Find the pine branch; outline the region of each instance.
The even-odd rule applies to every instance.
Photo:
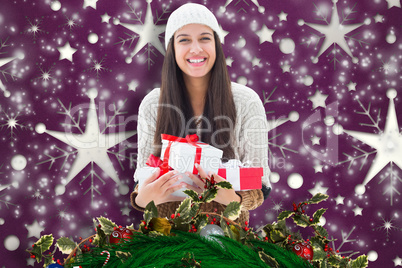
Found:
[[[109,150],[107,152],[114,155],[115,156],[117,160],[120,165],[120,166],[123,171],[125,170],[121,160],[121,158],[124,158],[130,160],[130,157],[126,156],[126,154],[122,154],[122,152],[126,151],[129,147],[127,146],[125,147],[121,150],[117,152],[113,152]]]
[[[119,37],[119,38],[121,41],[114,43],[116,44],[114,45],[122,43],[121,44],[121,48],[122,47],[126,44],[126,42],[130,41],[129,47],[130,49],[132,45],[136,38],[140,37],[134,33],[133,34],[127,33],[125,31],[125,34],[129,36],[129,38],[125,38]]]
[[[117,109],[115,103],[113,105],[114,114],[113,115],[110,119],[106,124],[104,128],[101,133],[102,134],[110,127],[115,127],[121,125],[125,124],[124,123],[116,124],[112,124],[112,123],[116,117],[116,116],[128,113],[126,112],[121,112],[121,110],[124,106],[127,101],[127,99],[125,99],[122,105]],[[106,112],[104,109],[104,116],[106,119]]]
[[[45,163],[50,162],[49,170],[51,169],[55,161],[59,159],[64,157],[65,158],[61,167],[62,170],[67,161],[70,155],[74,154],[78,152],[78,150],[73,151],[69,152],[62,149],[56,146],[54,147],[65,154],[63,154],[58,156],[51,156],[50,154],[44,153],[49,159],[38,163],[35,165],[40,165]]]
[[[382,131],[379,127],[379,125],[381,109],[380,108],[377,115],[377,119],[375,121],[373,118],[370,114],[371,106],[371,102],[369,102],[369,104],[367,108],[366,109],[358,98],[357,100],[358,102],[361,107],[362,107],[363,111],[364,112],[361,112],[355,111],[355,113],[368,116],[372,124],[360,123],[358,123],[362,126],[366,126],[376,128],[381,134],[382,132]]]
[[[78,129],[81,133],[82,134],[84,134],[84,132],[81,128],[79,124],[80,123],[81,115],[82,114],[78,113],[78,117],[77,121],[74,119],[72,114],[71,113],[71,105],[72,107],[71,101],[69,106],[68,110],[60,100],[59,98],[57,99],[64,111],[65,112],[57,112],[57,113],[65,115],[70,118],[70,119],[73,123],[74,124],[61,123],[61,124],[63,127],[68,126],[74,127]]]
[[[400,180],[398,181],[402,182],[402,179],[394,170],[393,162],[390,162],[390,174],[387,176],[381,179],[378,184],[380,184],[387,178],[391,179],[390,180],[389,184],[388,189],[384,190],[383,195],[385,195],[388,191],[390,195],[390,204],[392,207],[393,203],[393,194],[394,192],[399,195],[401,195],[401,194],[394,186],[394,181]]]
[[[137,13],[135,9],[135,8],[132,7],[128,2],[127,0],[126,3],[130,9],[132,11],[128,13],[130,13],[135,14],[133,15],[137,18],[135,19],[131,19],[130,17],[130,20],[138,21],[139,22],[143,25],[144,24],[141,19],[142,13],[142,11],[139,11],[139,16]]]
[[[355,242],[356,240],[357,239],[353,239],[349,240],[349,238],[353,232],[356,228],[356,226],[353,226],[350,232],[346,235],[345,234],[343,231],[344,230],[341,230],[342,242],[337,249],[333,240],[332,243],[332,247],[337,250],[341,251],[341,249],[344,245],[348,243]],[[359,252],[347,251],[343,251],[345,252],[339,252],[340,255],[349,254],[351,255],[348,256],[350,257],[354,255],[359,254]],[[349,253],[353,253],[351,254]]]
[[[0,202],[4,203],[6,205],[7,209],[9,209],[9,205],[16,206],[17,208],[17,205],[5,200],[0,199]],[[0,198],[6,195],[7,194],[4,194],[0,196]]]
[[[7,42],[9,38],[8,36],[4,41],[1,39],[0,40],[0,50],[2,50],[4,48],[10,46],[6,44],[8,43]],[[8,53],[6,52],[0,52],[0,55]]]
[[[166,5],[164,8],[163,6],[162,12],[160,16],[158,14],[158,10],[156,10],[156,13],[157,19],[155,23],[156,26],[160,21],[165,21],[168,19],[166,18],[162,19],[162,18],[166,13],[170,13],[170,11],[168,11],[168,9],[170,6],[170,4]]]
[[[346,17],[345,14],[342,10],[343,21],[342,19],[341,25],[343,25],[343,23],[347,21],[353,20],[355,19],[350,19],[348,18],[350,14],[356,13],[358,11],[354,11],[354,7],[355,8],[357,3],[355,3],[355,4],[352,8],[350,12],[346,14]]]
[[[368,45],[370,43],[363,41],[363,38],[359,39],[353,37],[359,34],[361,33],[359,32],[358,32],[356,33],[355,34],[351,36],[346,36],[345,34],[345,38],[349,38],[351,40],[355,41],[359,43],[361,47],[363,47],[363,43],[364,44]]]
[[[298,153],[298,152],[292,149],[288,148],[284,146],[286,143],[285,141],[283,144],[279,145],[269,141],[273,140],[281,135],[283,134],[281,133],[273,137],[268,140],[268,144],[275,147],[279,148],[281,152],[283,157],[286,157],[284,150],[289,151],[294,153]],[[268,146],[269,151],[272,153],[272,152]]]
[[[339,51],[336,49],[336,45],[334,42],[334,48],[327,54],[327,58],[330,54],[333,54],[334,56],[332,60],[331,59],[330,63],[333,62],[334,62],[334,70],[336,70],[336,63],[340,64],[341,63],[337,58],[337,54],[340,54],[342,56],[344,55]]]
[[[375,150],[371,152],[367,152],[362,149],[359,148],[353,145],[352,147],[363,153],[361,155],[355,156],[354,157],[345,153],[343,153],[344,155],[348,157],[348,159],[344,161],[338,163],[337,165],[339,165],[345,163],[350,162],[348,169],[350,169],[352,165],[356,160],[361,158],[364,157],[364,159],[361,165],[359,170],[361,170],[365,163],[366,163],[368,156],[377,152],[377,150]]]
[[[330,24],[327,19],[328,17],[328,15],[326,14],[322,14],[321,10],[318,7],[315,3],[313,3],[314,7],[315,5],[316,11],[315,13],[323,18],[321,19],[317,19],[316,17],[316,20],[323,21],[325,21],[328,25]]]

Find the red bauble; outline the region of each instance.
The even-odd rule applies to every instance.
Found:
[[[126,228],[116,228],[111,234],[109,238],[109,242],[112,244],[116,244],[120,243],[129,238],[132,238],[133,234],[132,231]]]
[[[297,255],[309,261],[312,261],[313,259],[313,250],[312,246],[308,243],[304,242],[300,242],[300,243],[295,244],[292,250]]]

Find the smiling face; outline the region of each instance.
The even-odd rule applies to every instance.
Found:
[[[185,80],[192,79],[204,79],[208,81],[210,76],[210,72],[215,62],[216,58],[215,42],[213,30],[207,26],[200,24],[188,24],[179,29],[174,35],[174,40],[175,58],[177,63],[183,74]]]

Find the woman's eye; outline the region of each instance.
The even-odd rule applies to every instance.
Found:
[[[189,41],[189,39],[180,39],[179,42],[185,42]]]
[[[200,40],[208,41],[212,39],[208,37],[204,37]]]

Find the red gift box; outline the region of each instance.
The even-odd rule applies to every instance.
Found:
[[[220,168],[217,174],[225,179],[232,184],[232,186],[235,191],[239,191],[257,189],[262,189],[262,185],[263,167],[237,167],[235,168]]]

